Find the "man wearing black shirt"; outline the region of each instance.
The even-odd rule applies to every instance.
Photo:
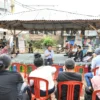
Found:
[[[28,100],[28,96],[25,95],[21,93],[21,88],[23,81],[22,77],[21,76],[18,72],[11,72],[6,69],[9,67],[9,66],[11,62],[11,58],[7,55],[3,54],[4,55],[0,55],[0,100]]]
[[[19,84],[23,83],[23,79],[22,79],[21,75],[16,72],[12,72],[5,70],[1,71],[0,72],[0,100],[17,100],[18,96],[17,98],[18,94],[18,92],[17,88],[18,84]]]
[[[77,47],[78,50],[75,55],[75,56],[74,60],[79,62],[83,61],[83,52],[81,48],[82,47],[78,45],[78,49]]]
[[[75,63],[72,59],[68,59],[67,61],[66,59],[65,66],[65,72],[63,72],[58,75],[57,82],[60,83],[58,82],[71,81],[80,81],[81,83],[82,79],[82,76],[79,74],[74,72],[74,69]],[[67,94],[66,96],[67,92],[67,86],[64,85],[62,88],[62,96],[61,100],[66,100]],[[73,96],[74,100],[78,100],[79,92],[79,86],[76,86],[75,89],[74,94],[74,98]]]

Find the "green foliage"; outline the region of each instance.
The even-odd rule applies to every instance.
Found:
[[[52,45],[50,46],[55,46],[56,45],[56,41],[54,40],[50,37],[47,37],[40,40],[34,41],[30,40],[32,41],[27,40],[28,45],[30,43],[31,43],[33,47],[33,48],[40,49],[41,49],[45,46]]]
[[[39,41],[33,41],[32,45],[33,43],[33,47],[38,48],[36,49],[41,49],[42,47],[42,45],[41,40],[37,40]]]
[[[50,37],[45,37],[47,38],[42,39],[42,45],[46,46],[51,45],[52,46],[56,45],[56,41],[54,40]]]

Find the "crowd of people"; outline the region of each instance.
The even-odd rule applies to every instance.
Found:
[[[31,100],[31,93],[35,94],[34,93],[34,82],[32,81],[30,81],[31,86],[27,85],[27,83],[25,82],[23,82],[22,75],[21,77],[20,73],[16,72],[12,72],[8,70],[9,66],[11,62],[11,58],[7,55],[4,54],[0,56],[0,80],[1,78],[0,84],[0,99],[3,100]],[[43,64],[44,59],[42,58],[41,54],[37,53],[34,56],[35,60],[34,58],[34,64],[37,68],[36,70],[32,71],[29,75],[29,77],[37,77],[45,79],[49,82],[48,91],[49,94],[54,93],[55,93],[57,99],[58,96],[57,93],[57,87],[56,87],[53,79],[53,75],[56,71],[56,68],[49,65],[47,66]],[[75,62],[71,59],[69,59],[65,61],[65,65],[64,70],[65,72],[59,74],[58,78],[57,79],[57,83],[65,81],[75,80],[76,81],[80,81],[81,83],[82,79],[82,78],[80,74],[74,72]],[[40,85],[40,94],[41,96],[45,96],[46,94],[46,88],[45,84],[41,82]],[[66,100],[66,88],[67,87],[63,88],[63,91],[61,100]],[[79,87],[76,87],[75,90],[75,100],[78,100],[78,97]],[[1,94],[6,94],[5,96]],[[27,95],[26,93],[27,91]]]
[[[64,56],[68,56],[70,58],[74,58],[74,61],[77,62],[84,62],[91,61],[91,60],[93,57],[93,51],[91,45],[88,43],[87,47],[89,48],[87,50],[86,47],[83,47],[79,45],[74,44],[70,44],[67,40],[66,42],[65,48],[66,52],[66,55]]]
[[[3,53],[3,55],[1,52],[0,57],[0,95],[0,100],[31,100],[31,94],[34,94],[34,81],[31,80],[29,86],[27,82],[23,81],[23,79],[19,72],[11,71],[8,70],[11,63],[11,57],[8,55]],[[38,53],[34,54],[34,64],[36,67],[36,69],[32,71],[29,75],[29,77],[34,77],[41,78],[47,80],[49,84],[48,87],[48,94],[52,94],[56,96],[55,97],[57,100],[59,96],[58,94],[58,90],[57,85],[55,85],[55,82],[53,78],[54,74],[55,73],[57,69],[56,68],[52,66],[54,58],[54,51],[52,50],[52,46],[48,46],[47,49],[44,54],[45,55],[45,59],[43,59],[40,53]],[[56,80],[56,84],[60,84],[58,83],[60,82],[71,81],[75,81],[82,82],[82,78],[81,74],[75,72],[75,61],[83,61],[83,54],[82,47],[80,46],[74,45],[74,49],[72,51],[74,52],[72,52],[75,57],[74,59],[70,58],[67,58],[63,67],[63,71],[60,73],[59,74]],[[91,60],[91,65],[89,65],[89,72],[84,75],[86,83],[86,86],[84,96],[84,100],[92,100],[92,95],[93,91],[98,90],[100,89],[100,71],[99,67],[96,73],[96,77],[93,73],[93,71],[95,68],[100,66],[100,60],[99,62],[100,56],[100,48],[97,48],[94,53]],[[40,96],[45,96],[46,94],[46,86],[42,81],[40,84]],[[66,100],[67,94],[67,86],[64,86],[62,87],[61,100]],[[76,86],[74,92],[74,100],[78,100],[80,90],[80,86]],[[97,94],[97,99],[95,100],[100,100],[100,94]],[[91,56],[91,52],[88,52],[87,55]],[[5,46],[5,49],[9,48],[9,46]],[[71,52],[69,54],[70,56],[68,57],[71,57]]]
[[[95,54],[90,65],[89,66],[89,72],[85,74],[85,77],[84,75],[87,86],[86,89],[85,100],[91,100],[93,91],[98,90],[100,90],[100,67],[99,69],[100,65],[100,48],[97,48],[94,53],[95,53]],[[97,99],[95,100],[100,100],[100,93],[97,94]],[[94,75],[93,70],[96,68],[98,68],[96,72],[96,75]]]

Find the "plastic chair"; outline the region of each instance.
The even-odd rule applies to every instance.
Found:
[[[58,76],[59,72],[62,67],[63,70],[63,66],[55,65],[53,65],[51,66],[56,68],[56,71],[54,75],[54,80],[56,80]]]
[[[12,68],[15,64],[17,71],[18,72],[20,72],[20,63],[12,63],[11,66]]]
[[[27,67],[31,67],[32,69],[32,71],[36,69],[36,66],[33,64],[28,64]]]
[[[97,93],[100,93],[100,90],[97,90],[93,92],[92,95],[92,100],[96,100]]]
[[[28,73],[27,65],[23,64],[20,64],[20,67],[24,68],[22,69],[22,73],[24,73],[24,78],[28,78],[28,76],[27,71]]]
[[[80,69],[82,69],[84,75],[84,66],[76,66],[75,68],[75,72],[80,72]]]
[[[34,82],[34,94],[32,94],[32,99],[31,100],[37,99],[41,100],[45,100],[49,98],[51,96],[49,95],[48,94],[48,88],[49,84],[47,80],[40,78],[33,77],[29,77],[28,80],[29,86],[30,84],[30,80],[33,80]],[[46,96],[45,97],[41,97],[40,94],[40,83],[41,81],[45,83],[46,85]],[[49,99],[51,100],[51,98]]]
[[[12,68],[15,64],[17,71],[17,72],[21,73],[19,72],[24,73],[24,78],[27,78],[27,66],[23,64],[17,63],[12,63],[11,67],[12,65]],[[24,72],[21,72],[21,68],[22,66],[24,70],[22,71]]]
[[[79,94],[79,98],[77,99],[80,100],[80,97],[82,89],[82,84],[83,86],[82,82],[76,81],[66,81],[64,82],[59,82],[58,85],[58,100],[61,100],[62,86],[64,85],[68,86],[66,92],[67,90],[67,95],[66,100],[74,100],[74,88],[77,84],[78,85],[80,86]]]
[[[98,67],[97,67],[93,69],[94,75],[95,76],[96,75],[96,71],[100,68]]]
[[[80,73],[80,69],[82,69],[82,78],[84,78],[84,66],[76,66],[75,68],[75,72],[76,72]]]

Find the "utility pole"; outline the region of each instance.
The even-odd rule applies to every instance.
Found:
[[[15,13],[14,12],[15,7],[14,0],[11,0],[11,13]]]

